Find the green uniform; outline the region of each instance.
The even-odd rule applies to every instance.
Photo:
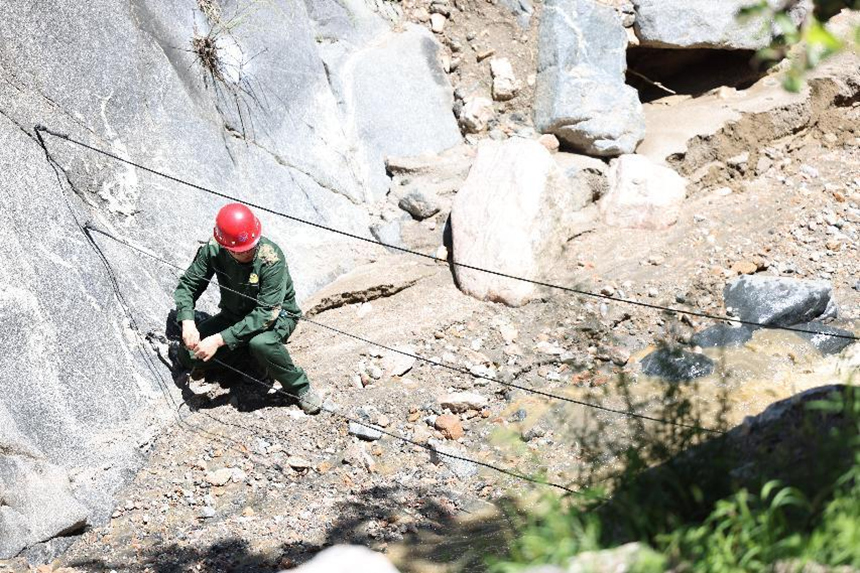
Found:
[[[199,249],[193,262],[180,279],[174,294],[177,312],[177,321],[194,320],[194,304],[206,289],[212,276],[217,276],[221,297],[218,314],[198,324],[201,339],[220,332],[225,344],[214,357],[226,363],[234,363],[239,353],[248,352],[271,377],[281,383],[285,392],[300,396],[309,390],[309,382],[304,371],[293,364],[284,344],[295,328],[301,312],[295,301],[295,292],[283,253],[275,243],[263,237],[257,246],[254,259],[247,263],[239,263],[213,239]],[[183,346],[179,358],[186,367],[200,367],[204,364]]]

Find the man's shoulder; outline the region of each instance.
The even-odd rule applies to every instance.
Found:
[[[266,266],[281,264],[285,264],[285,258],[283,252],[277,244],[265,237],[261,237],[257,255],[262,264]]]
[[[200,246],[200,251],[212,257],[216,256],[220,252],[222,248],[213,237],[208,240]]]

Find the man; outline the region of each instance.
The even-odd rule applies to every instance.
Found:
[[[201,367],[214,358],[225,363],[234,362],[240,352],[248,352],[271,377],[280,382],[285,392],[297,398],[300,407],[306,414],[317,414],[320,410],[320,399],[312,392],[305,372],[294,364],[284,344],[294,330],[302,313],[296,303],[293,284],[281,249],[274,243],[261,235],[261,223],[247,206],[232,202],[221,208],[217,215],[212,239],[199,249],[193,262],[180,279],[174,295],[184,348],[180,348],[179,359],[186,368]],[[194,318],[195,303],[206,289],[213,275],[217,275],[221,298],[218,314],[196,325]]]

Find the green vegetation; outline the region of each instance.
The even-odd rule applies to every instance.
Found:
[[[780,8],[775,8],[766,0],[762,0],[740,11],[740,18],[765,15],[765,21],[773,23],[779,35],[770,46],[759,51],[758,59],[769,66],[779,62],[788,56],[790,61],[790,66],[785,76],[784,86],[787,90],[797,92],[802,88],[806,73],[818,66],[821,62],[844,49],[849,42],[860,42],[860,28],[854,28],[854,38],[846,37],[841,38],[825,26],[827,22],[844,9],[860,10],[860,0],[814,0],[814,14],[800,27],[791,19],[790,12],[800,1],[789,0]]]
[[[600,501],[605,492],[594,491],[584,498],[544,496],[527,514],[510,509],[509,513],[517,533],[503,559],[490,559],[492,573],[515,573],[532,564],[566,564],[572,557],[584,552],[616,547],[636,540],[654,549],[639,556],[632,571],[665,571],[670,565],[677,571],[770,571],[776,563],[860,566],[860,394],[854,386],[842,386],[807,402],[788,406],[782,415],[744,430],[713,438],[676,455],[670,460],[647,470],[640,453],[641,443],[631,444],[625,462],[611,482],[611,501]]]

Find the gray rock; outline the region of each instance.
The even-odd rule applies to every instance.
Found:
[[[346,120],[341,128],[358,144],[359,169],[363,170],[361,177],[369,186],[370,196],[375,200],[383,199],[390,182],[385,171],[385,157],[392,155],[418,155],[424,153],[438,153],[463,141],[453,111],[453,90],[438,60],[440,45],[431,32],[420,26],[408,24],[403,31],[386,31],[368,43],[344,49],[342,53],[323,51],[334,89]]]
[[[450,456],[457,456],[461,458],[468,457],[463,449],[458,446],[434,439],[429,439],[428,443],[432,448],[431,460],[437,464],[441,463],[448,467],[455,476],[461,480],[465,480],[476,475],[478,471],[478,465],[467,460],[455,458]]]
[[[398,573],[398,571],[384,555],[361,546],[336,545],[320,552],[310,561],[295,569],[290,570],[290,573]]]
[[[820,334],[815,334],[811,332],[796,332],[796,334],[809,342],[825,355],[837,354],[856,341],[846,337],[856,337],[853,332],[816,321],[812,321],[793,325],[792,328],[802,330],[813,331]],[[828,336],[828,334],[836,335],[838,336]]]
[[[424,220],[438,213],[440,209],[438,198],[433,193],[417,189],[413,189],[401,199],[398,204],[400,208],[406,211],[417,220]]]
[[[461,413],[471,409],[474,410],[480,410],[487,406],[489,401],[486,397],[479,394],[468,392],[455,392],[439,398],[439,403],[442,408],[446,408],[455,413]]]
[[[400,221],[396,220],[386,222],[382,222],[372,225],[370,228],[372,236],[377,240],[387,245],[398,247],[405,247],[402,238],[402,230]],[[387,249],[392,252],[401,252],[396,249]]]
[[[556,135],[562,143],[590,155],[614,156],[633,152],[646,133],[643,112],[636,90],[625,84],[627,34],[616,11],[594,0],[547,0],[540,26],[539,56],[534,109],[535,125],[539,131]]]
[[[381,439],[383,433],[370,424],[365,425],[354,422],[349,422],[349,434],[357,437],[363,440],[370,441],[375,441]]]
[[[718,3],[707,0],[633,0],[636,9],[635,30],[642,46],[666,48],[700,48],[757,50],[769,45],[773,38],[775,31],[763,17],[756,17],[743,21],[737,18],[738,10],[755,3],[748,0],[724,0]],[[795,23],[801,22],[809,12],[811,2],[803,1],[791,11],[791,16]],[[768,0],[772,7],[780,7],[785,3],[780,0]]]
[[[832,299],[832,285],[827,281],[811,281],[754,275],[741,277],[732,281],[724,288],[724,299],[726,308],[731,310],[733,315],[744,321],[777,326],[788,326],[813,320],[835,317],[837,313],[835,303]]]
[[[720,347],[731,347],[742,346],[752,338],[754,329],[748,326],[734,327],[727,325],[720,324],[708,328],[694,335],[691,339],[691,345],[703,348]]]
[[[649,354],[641,360],[642,373],[648,376],[660,378],[666,381],[675,383],[689,381],[693,379],[710,375],[714,371],[715,363],[706,356],[679,350],[659,349]]]
[[[531,0],[500,0],[500,4],[510,10],[515,16],[518,24],[521,28],[526,29],[530,28],[531,19],[534,12],[534,8]]]
[[[40,451],[21,433],[9,412],[0,403],[0,559],[12,558],[28,547],[51,539],[56,536],[78,532],[88,523],[89,510],[74,497],[68,474],[64,469],[46,461]]]

